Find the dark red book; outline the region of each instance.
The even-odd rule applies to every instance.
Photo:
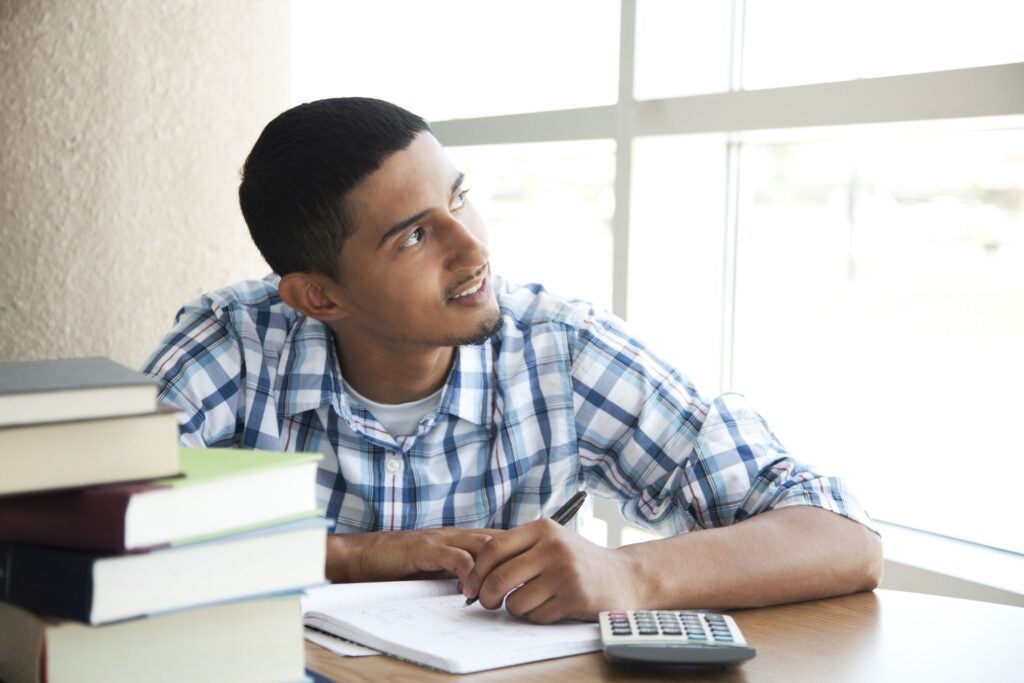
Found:
[[[189,542],[305,517],[316,513],[315,476],[320,454],[228,449],[201,449],[177,448],[182,475],[150,481],[100,485],[68,490],[0,497],[0,542],[20,543],[113,553],[121,553]]]

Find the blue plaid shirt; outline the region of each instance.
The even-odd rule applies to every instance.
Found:
[[[275,276],[245,282],[205,295],[180,310],[174,327],[143,367],[161,382],[161,399],[182,408],[181,444],[320,452],[324,455],[317,476],[319,502],[337,533],[450,526],[510,528],[550,514],[577,489],[619,501],[628,521],[667,534],[727,525],[770,509],[798,505],[817,506],[870,525],[869,519],[838,479],[818,475],[792,458],[741,395],[731,393],[706,402],[688,381],[629,335],[619,319],[583,304],[556,298],[538,286],[516,287],[493,278],[502,318],[501,330],[484,344],[459,347],[437,411],[425,415],[414,435],[394,438],[357,399],[345,392],[332,332],[322,323],[297,312],[281,302]]]

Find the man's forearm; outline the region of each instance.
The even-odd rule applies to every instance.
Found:
[[[472,568],[475,555],[486,542],[502,531],[490,529],[466,529],[451,527],[406,531],[387,531],[330,535],[327,539],[325,576],[332,582],[353,582],[403,579],[431,575],[465,576]]]
[[[880,580],[882,564],[881,543],[878,536],[862,525],[822,509],[800,506],[770,511],[728,527],[699,531],[621,548],[640,569],[637,590],[641,592],[643,605],[653,608],[707,607],[712,608],[754,607],[843,594],[876,588]]]

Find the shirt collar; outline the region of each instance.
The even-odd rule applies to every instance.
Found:
[[[482,344],[459,346],[456,352],[456,358],[448,378],[439,413],[450,414],[478,425],[487,426],[492,422],[493,386],[493,341],[489,339]]]
[[[296,324],[289,330],[278,366],[279,390],[279,414],[288,417],[329,405],[348,422],[352,423],[353,417],[348,397],[344,390],[340,366],[335,348],[333,332],[322,322],[299,314]],[[457,347],[455,363],[447,379],[439,413],[452,415],[478,425],[487,426],[492,422],[493,386],[493,341],[488,340],[481,344]]]
[[[340,367],[334,345],[333,333],[325,324],[317,320],[298,314],[297,320],[288,333],[278,365],[279,394],[278,399],[278,413],[286,417],[330,405],[341,415],[348,414],[347,398],[342,389]]]

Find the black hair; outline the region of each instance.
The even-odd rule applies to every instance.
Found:
[[[245,161],[239,192],[241,209],[254,243],[275,273],[281,275],[298,271],[318,272],[332,278],[338,277],[337,260],[344,241],[354,229],[347,217],[344,200],[348,192],[379,167],[389,155],[408,147],[419,132],[431,130],[425,120],[391,103],[371,98],[346,97],[321,100],[302,104],[280,114],[265,127]]]

